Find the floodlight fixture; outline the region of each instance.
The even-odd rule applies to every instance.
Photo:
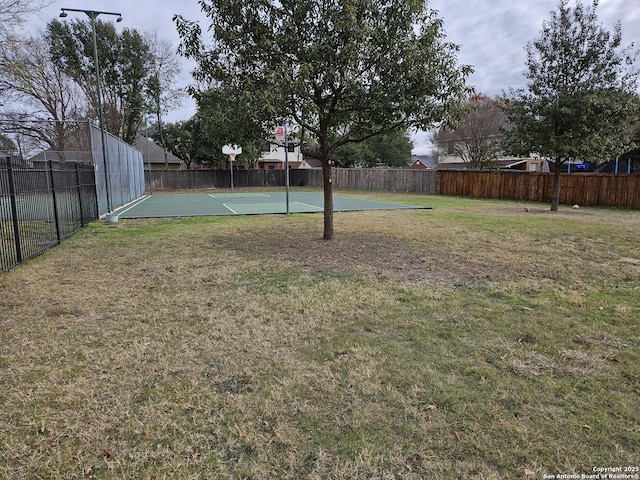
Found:
[[[117,16],[116,23],[121,22],[123,19],[121,13],[115,12],[100,11],[80,9],[68,8],[61,8],[61,12],[58,16],[64,18],[68,16],[68,12],[77,12],[84,13],[88,16],[93,20],[100,15],[110,15]]]

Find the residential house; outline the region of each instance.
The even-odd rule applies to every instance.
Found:
[[[438,159],[437,152],[433,152],[427,155],[412,155],[412,162],[409,167],[409,169],[416,170],[425,170],[436,169],[438,166]]]
[[[75,163],[92,165],[92,159],[90,151],[69,151],[61,152],[48,149],[40,152],[26,160],[26,165],[37,169],[40,168],[45,168],[49,162],[58,163],[70,163],[75,164]]]
[[[301,152],[301,149],[299,145],[292,143],[288,144],[286,151],[284,146],[276,143],[269,143],[268,150],[263,152],[258,163],[258,168],[267,170],[274,169],[285,169],[285,152],[290,169],[305,168],[312,168],[308,162],[306,162]]]
[[[543,159],[533,156],[529,158],[525,158],[503,155],[496,158],[493,162],[495,168],[503,170],[515,170],[531,172],[538,172],[549,171],[547,164]],[[470,168],[469,163],[463,161],[459,156],[455,155],[455,142],[447,142],[439,146],[437,153],[437,169],[465,169]]]
[[[532,158],[526,158],[503,156],[495,159],[493,162],[494,168],[501,170],[511,170],[531,172],[549,172],[549,168],[547,163],[544,159],[531,157]],[[448,158],[447,161],[443,162],[438,161],[438,169],[466,169],[471,168],[469,164],[463,161],[458,157],[456,162]]]
[[[511,170],[531,172],[536,172],[540,173],[549,171],[547,163],[544,159],[538,158],[527,158],[525,159],[513,157],[503,158],[496,159],[496,164],[499,170]]]
[[[138,135],[135,142],[134,147],[142,153],[144,166],[145,171],[150,170],[171,170],[186,169],[186,164],[179,158],[168,151],[166,151],[159,145],[155,143],[152,139]]]
[[[145,170],[175,169],[187,168],[183,161],[174,155],[167,151],[165,156],[164,150],[151,139],[140,136],[138,136],[134,146],[135,149],[141,152],[143,159]],[[43,167],[47,161],[63,163],[69,162],[74,163],[81,163],[92,164],[91,155],[89,151],[79,151],[57,152],[49,149],[39,153],[28,160],[28,165],[36,168]]]

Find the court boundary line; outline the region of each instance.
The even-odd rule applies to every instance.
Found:
[[[231,208],[227,203],[223,203],[222,205],[229,210],[232,214],[237,215],[239,215],[239,213],[238,213]]]
[[[271,198],[272,194],[258,193],[237,193],[233,194],[218,194],[216,197],[216,194],[206,194],[210,197],[214,199],[218,200],[222,198],[227,198],[231,196],[238,196],[238,198],[257,197],[266,197]]]
[[[232,209],[229,205],[234,203],[223,203],[222,205],[235,215],[244,215],[265,214],[269,214],[276,213],[274,214],[286,213],[286,203],[275,202],[273,203],[269,203],[269,205],[275,205],[282,206],[284,210],[280,211],[258,212],[240,213]],[[296,213],[316,213],[321,212],[325,209],[317,205],[294,201],[295,202],[290,202],[290,205],[296,204],[308,207],[314,210],[309,212],[307,211],[293,212]],[[237,205],[252,205],[254,204],[248,203],[241,203]]]
[[[324,206],[321,207],[316,205],[310,204],[307,203],[294,201],[290,203],[295,203],[300,205],[304,205],[318,210],[315,210],[319,212],[324,210]],[[315,212],[310,212],[313,213]]]
[[[125,206],[128,207],[121,211],[118,211],[118,209],[111,213],[114,214],[118,216],[125,213],[143,202],[149,198],[150,198],[150,195],[145,195],[139,200],[141,201],[136,201],[132,202],[128,205]]]

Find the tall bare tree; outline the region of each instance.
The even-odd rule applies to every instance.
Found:
[[[40,10],[53,2],[46,0],[0,0],[0,52],[11,47],[11,43],[16,41],[17,30],[26,20],[27,16]],[[2,98],[6,92],[0,86],[0,98]]]
[[[186,95],[184,89],[175,87],[175,80],[181,71],[180,58],[177,53],[177,49],[168,41],[159,37],[157,32],[144,35],[146,42],[149,46],[152,57],[151,75],[148,82],[147,93],[149,106],[148,110],[155,118],[156,127],[159,140],[165,152],[165,164],[167,164],[167,152],[164,132],[163,117],[172,109],[179,107],[182,100]]]
[[[42,0],[0,0],[0,46],[4,46],[6,40],[12,37],[15,32],[15,29],[24,23],[27,16],[40,10],[46,6],[52,3],[52,1]]]
[[[459,158],[471,168],[490,168],[494,167],[494,161],[500,152],[500,141],[502,137],[501,129],[505,127],[507,120],[505,113],[500,109],[500,101],[483,94],[475,94],[468,100],[467,105],[469,112],[461,121],[455,129],[450,130],[442,129],[435,135],[434,140],[440,149],[445,149],[451,154]]]
[[[3,117],[3,128],[6,133],[14,133],[32,138],[42,145],[56,151],[62,152],[71,149],[86,148],[86,145],[79,146],[77,140],[71,140],[78,127],[78,120],[86,117],[86,110],[81,100],[82,96],[78,88],[50,58],[48,46],[45,39],[41,36],[24,38],[19,41],[10,41],[0,54],[0,89],[4,90],[6,97],[16,105],[21,105],[29,115],[14,112]]]

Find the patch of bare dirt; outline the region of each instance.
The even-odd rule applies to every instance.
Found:
[[[286,236],[269,245],[252,245],[250,240],[239,247],[246,254],[248,250],[258,249],[276,260],[301,267],[310,272],[341,275],[351,272],[377,278],[381,281],[393,283],[422,283],[429,286],[460,286],[499,281],[512,277],[514,273],[513,266],[472,254],[467,255],[442,246],[435,247],[419,246],[396,236],[373,232],[341,232],[330,242],[317,239],[306,239],[302,242],[299,236]]]

